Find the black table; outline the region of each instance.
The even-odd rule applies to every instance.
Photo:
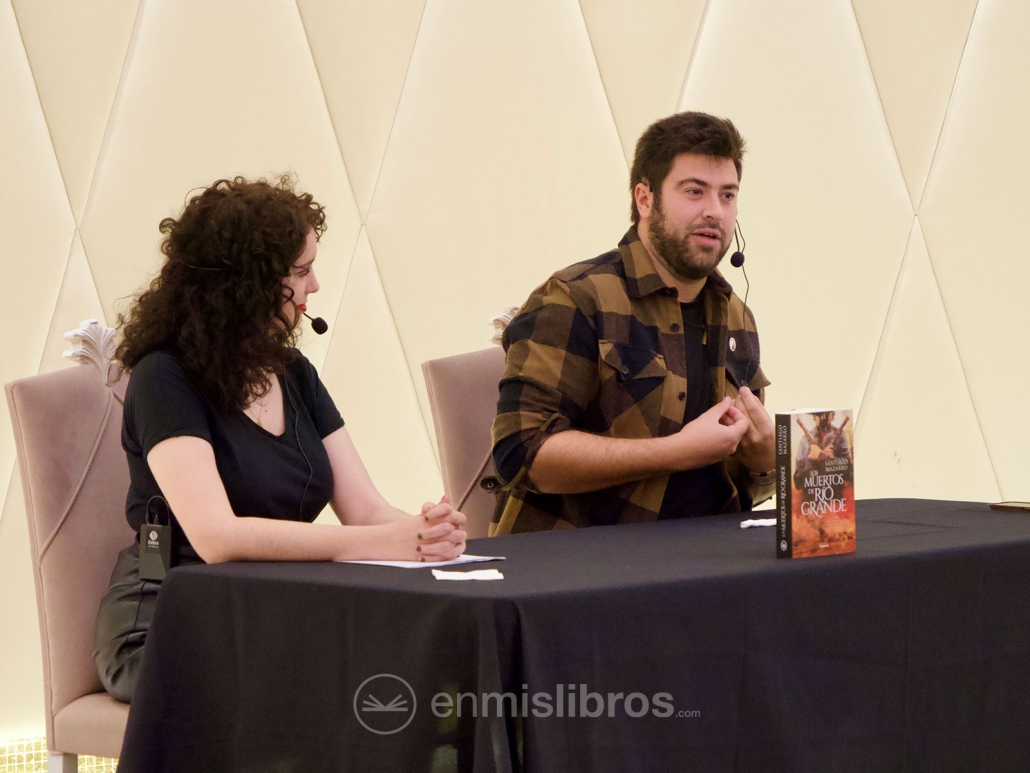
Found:
[[[859,501],[857,554],[793,560],[776,559],[773,529],[741,530],[736,516],[514,536],[470,542],[469,552],[507,556],[507,561],[468,568],[498,567],[506,577],[501,582],[441,582],[426,569],[408,570],[341,564],[236,564],[177,568],[161,591],[121,759],[120,771],[413,771],[417,770],[558,771],[1013,771],[1030,769],[1030,516],[990,511],[984,504],[899,500]]]

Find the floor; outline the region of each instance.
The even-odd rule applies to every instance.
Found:
[[[26,738],[0,741],[0,773],[47,773],[47,757],[46,738]],[[83,756],[78,759],[78,773],[115,773],[117,760]]]

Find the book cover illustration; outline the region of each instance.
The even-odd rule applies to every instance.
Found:
[[[849,553],[855,550],[856,533],[855,522],[853,425],[850,410],[805,410],[776,414],[777,471],[777,556],[793,558]]]

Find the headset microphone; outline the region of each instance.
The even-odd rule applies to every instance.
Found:
[[[313,331],[320,336],[328,331],[328,325],[322,317],[312,318],[305,312],[301,313],[310,320]],[[225,267],[206,267],[190,264],[183,263],[182,265],[192,268],[205,271],[218,271],[225,270]]]
[[[319,317],[313,318],[305,312],[301,313],[310,320],[312,329],[316,334],[321,335],[328,331],[328,325],[323,318]]]
[[[745,261],[745,256],[742,250],[747,247],[743,236],[742,231],[737,223],[734,224],[734,239],[738,250],[731,255],[730,262],[733,267],[741,268]]]
[[[744,305],[746,310],[749,291],[750,287],[746,272],[743,268],[745,257],[743,250],[747,247],[742,230],[736,222],[734,225],[734,239],[737,250],[731,255],[730,262],[733,267],[741,268],[746,284],[746,288],[744,300]],[[748,386],[746,379],[753,360],[753,354],[746,330],[743,337],[748,341],[749,357],[744,376],[745,380],[742,386]]]

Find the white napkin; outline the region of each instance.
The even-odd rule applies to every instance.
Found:
[[[439,580],[453,580],[457,581],[474,580],[500,580],[504,579],[503,574],[498,569],[489,569],[465,571],[452,571],[433,569],[432,573],[435,578]]]

